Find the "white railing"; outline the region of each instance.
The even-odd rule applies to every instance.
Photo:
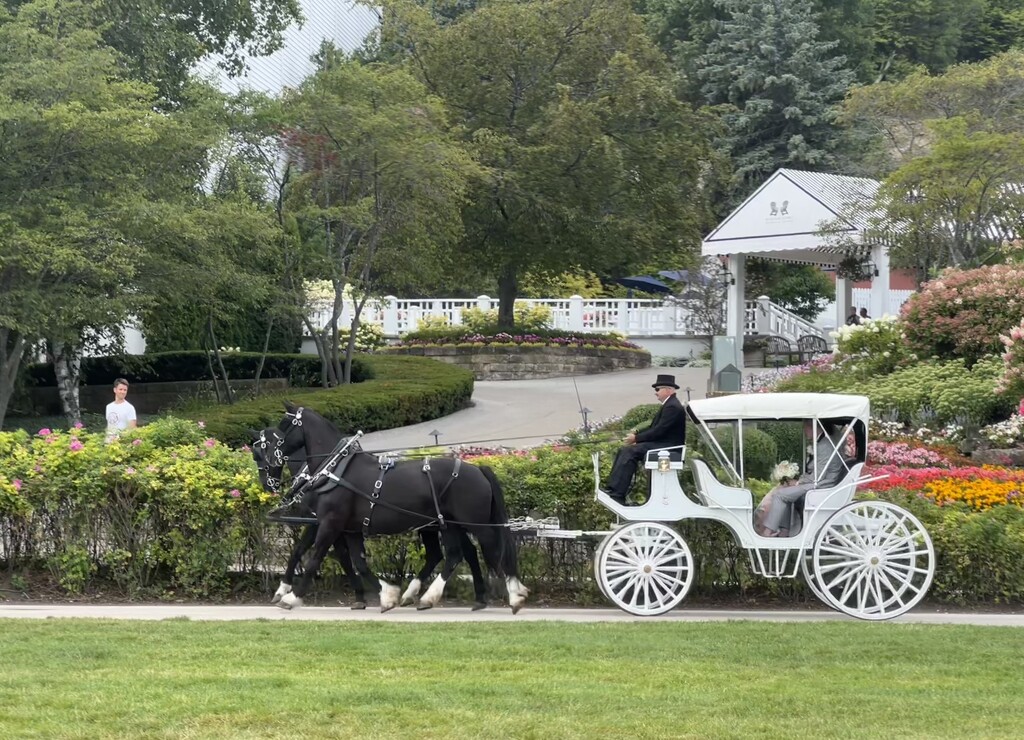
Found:
[[[569,331],[580,331],[600,333],[619,332],[629,336],[691,337],[701,334],[687,308],[669,301],[653,299],[585,299],[579,296],[563,299],[519,299],[516,303],[531,306],[546,306],[551,311],[551,328]],[[361,322],[381,325],[385,336],[392,338],[416,329],[421,319],[430,316],[443,317],[451,326],[463,325],[463,311],[472,308],[487,310],[497,308],[498,301],[487,296],[468,299],[402,299],[389,296],[379,301],[369,301],[363,309]],[[794,340],[806,334],[824,335],[824,329],[771,302],[766,296],[754,301],[747,301],[745,308],[745,334],[775,335]],[[353,315],[353,305],[345,301],[339,321],[339,327],[350,327]],[[330,318],[330,309],[326,308],[312,317],[315,326],[325,326]],[[904,291],[892,291],[889,304],[902,305]]]

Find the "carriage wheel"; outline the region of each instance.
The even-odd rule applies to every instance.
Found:
[[[594,563],[593,567],[596,581],[602,594],[606,599],[611,600],[611,596],[605,586],[604,579],[597,577],[600,567],[599,563],[603,553],[607,545],[610,540],[610,536],[602,539],[595,550],[594,557]]]
[[[595,570],[601,589],[612,602],[629,613],[640,616],[653,616],[667,612],[679,604],[687,594],[694,577],[693,557],[685,541],[675,530],[663,524],[654,522],[636,522],[622,527],[611,534],[599,549]]]
[[[889,502],[867,501],[850,504],[833,514],[815,536],[813,550],[814,577],[826,603],[844,613],[866,620],[883,620],[901,615],[916,605],[925,595],[931,583],[935,567],[935,555],[931,539],[919,520],[906,510]]]

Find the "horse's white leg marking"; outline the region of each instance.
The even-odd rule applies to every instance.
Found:
[[[301,597],[297,597],[294,592],[288,591],[281,599],[278,605],[282,608],[289,609],[300,607],[303,605],[303,601]]]
[[[381,612],[385,612],[398,606],[399,602],[400,590],[399,586],[380,581],[381,587],[380,596]]]
[[[272,599],[272,604],[276,604],[281,600],[284,595],[291,593],[292,589],[292,586],[283,582],[281,582],[279,586]]]
[[[514,615],[522,608],[529,590],[515,577],[509,577],[505,579],[509,597],[509,604],[512,609]]]
[[[444,578],[438,575],[433,581],[428,589],[421,599],[418,606],[419,609],[426,609],[434,607],[440,602],[446,583]]]
[[[410,583],[406,590],[402,595],[400,605],[403,606],[408,606],[413,604],[417,595],[418,595],[421,587],[421,582],[419,578],[414,578]]]

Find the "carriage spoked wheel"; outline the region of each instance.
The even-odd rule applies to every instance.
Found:
[[[805,580],[814,595],[828,606],[832,607],[832,604],[826,598],[822,587],[815,574],[814,567],[813,550],[809,550],[802,551],[801,558],[801,570]]]
[[[682,601],[692,584],[694,576],[694,566],[691,551],[682,537],[671,527],[655,522],[635,522],[622,527],[609,535],[597,550],[595,571],[601,591],[615,604],[629,613],[640,616],[652,616],[668,612]]]
[[[883,620],[899,616],[914,607],[925,596],[934,575],[935,555],[932,541],[920,521],[909,512],[891,503],[878,501],[854,502],[833,514],[815,536],[813,548],[813,587],[818,587],[825,602],[841,612],[866,620]]]

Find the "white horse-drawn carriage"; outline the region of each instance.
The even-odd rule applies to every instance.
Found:
[[[763,394],[732,395],[689,402],[688,445],[650,452],[644,465],[650,476],[650,496],[641,506],[622,506],[600,489],[598,455],[594,456],[596,499],[625,521],[598,544],[594,563],[595,577],[606,598],[633,615],[659,615],[679,605],[694,581],[694,559],[684,538],[669,523],[692,519],[708,519],[723,523],[749,555],[752,571],[769,578],[792,578],[801,573],[814,593],[832,608],[861,619],[879,620],[897,617],[915,606],[925,595],[934,575],[935,555],[931,539],[919,520],[904,508],[879,500],[852,501],[859,485],[872,479],[862,475],[866,456],[870,401],[862,396],[830,394]],[[802,501],[802,525],[785,537],[767,537],[755,532],[753,495],[745,483],[743,434],[761,423],[813,424],[812,443],[828,426],[831,453],[842,461],[844,474],[838,483],[810,490]],[[812,444],[804,451],[801,469],[821,470],[818,447]],[[686,465],[692,470],[693,494],[685,492],[679,478]]]

